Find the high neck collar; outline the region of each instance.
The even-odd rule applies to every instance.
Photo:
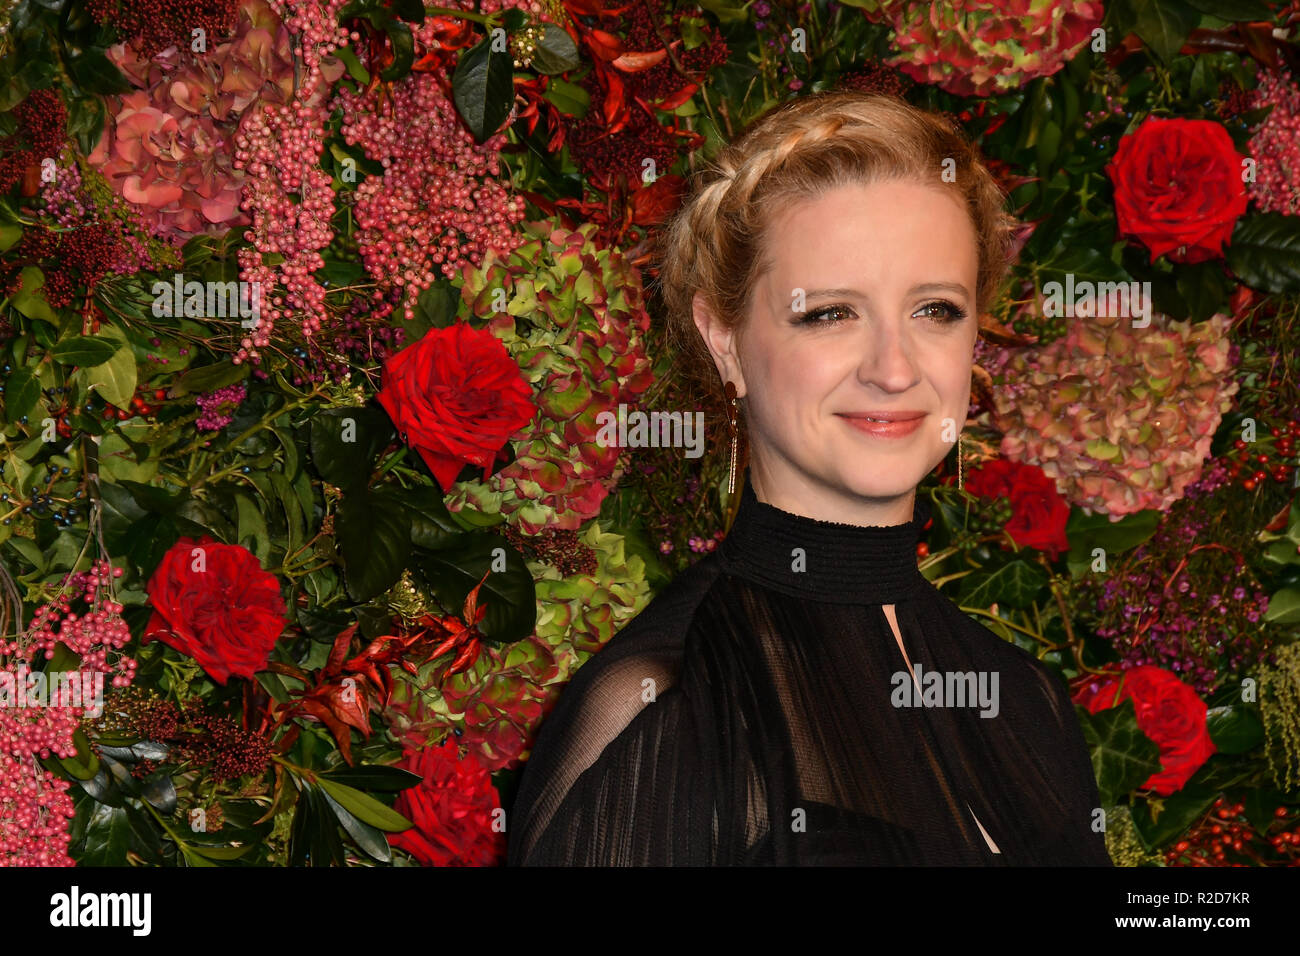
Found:
[[[917,543],[932,512],[920,494],[916,496],[911,522],[890,526],[864,526],[825,521],[791,513],[757,500],[747,471],[740,502],[732,527],[717,549],[725,571],[786,594],[835,604],[892,604],[913,594],[926,580],[917,567]]]

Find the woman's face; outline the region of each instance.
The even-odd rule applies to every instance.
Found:
[[[950,451],[966,419],[978,318],[974,309],[978,263],[975,230],[958,200],[938,186],[898,181],[835,188],[814,200],[796,202],[768,225],[770,267],[754,290],[751,310],[737,335],[721,327],[696,296],[694,317],[725,381],[732,380],[744,402],[748,428],[751,476],[757,498],[791,513],[849,524],[890,525],[910,521],[915,487]],[[902,415],[914,419],[908,426],[874,426],[863,419]]]

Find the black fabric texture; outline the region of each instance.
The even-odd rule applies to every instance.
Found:
[[[1110,866],[1103,835],[1093,827],[1100,800],[1086,745],[1064,683],[1034,657],[980,625],[928,582],[917,566],[916,546],[930,511],[919,494],[911,522],[889,527],[850,526],[796,515],[758,501],[747,479],[735,523],[719,547],[679,576],[577,671],[540,727],[508,820],[510,865],[833,865]],[[927,672],[937,672],[950,692],[940,706],[919,706]],[[884,613],[892,604],[912,673]],[[974,693],[982,674],[986,696]]]

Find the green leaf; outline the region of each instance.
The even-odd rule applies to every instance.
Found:
[[[44,297],[35,294],[44,284],[44,274],[37,266],[25,266],[21,272],[21,289],[12,297],[10,305],[26,317],[41,320],[58,326],[61,320]]]
[[[372,473],[376,455],[396,439],[396,432],[386,412],[374,406],[350,407],[325,409],[312,418],[310,426],[310,442],[312,461],[322,478],[345,492],[363,485]]]
[[[0,226],[0,252],[6,251],[12,248],[21,238],[23,233],[23,229],[21,225],[17,223],[6,223]]]
[[[1292,294],[1300,292],[1300,217],[1283,215],[1279,213],[1266,213],[1240,218],[1225,253],[1228,266],[1241,282],[1262,292],[1277,294]]]
[[[514,100],[512,59],[509,52],[493,52],[492,47],[493,38],[489,36],[461,54],[453,76],[453,97],[457,110],[477,142],[481,144],[497,132],[509,113]]]
[[[1199,20],[1199,16],[1180,0],[1140,0],[1135,4],[1137,17],[1134,31],[1164,64],[1168,64],[1177,56],[1180,49]]]
[[[1077,574],[1090,573],[1094,548],[1103,548],[1109,569],[1110,559],[1143,543],[1153,537],[1162,513],[1152,508],[1126,516],[1118,522],[1111,522],[1106,514],[1088,515],[1075,508],[1068,521],[1066,530],[1071,546],[1068,562]]]
[[[252,538],[252,546],[248,549],[265,565],[269,558],[271,543],[265,519],[254,501],[248,495],[237,491],[234,496],[236,505],[237,523],[237,542],[242,543],[247,539]]]
[[[1245,816],[1259,834],[1265,835],[1276,819],[1276,809],[1287,802],[1281,792],[1272,788],[1254,788],[1247,791],[1243,799]]]
[[[414,546],[428,550],[441,550],[455,545],[464,533],[464,529],[454,521],[446,508],[440,493],[429,485],[410,488],[386,488],[382,493],[384,497],[400,502],[407,510],[411,541]]]
[[[429,587],[441,603],[459,612],[471,590],[483,580],[478,595],[479,607],[486,605],[486,613],[478,628],[492,641],[506,643],[518,640],[533,632],[536,624],[537,603],[535,582],[522,556],[504,539],[488,532],[471,532],[463,535],[452,547],[434,552],[420,562],[420,569]],[[504,569],[486,574],[499,557],[504,557]]]
[[[3,394],[5,417],[8,422],[13,423],[26,416],[32,416],[39,402],[41,391],[39,381],[32,369],[26,366],[22,366],[15,369],[6,380]]]
[[[247,363],[236,365],[227,361],[215,364],[191,369],[179,377],[171,391],[176,395],[207,393],[247,378],[250,373],[250,367]]]
[[[1184,0],[1188,5],[1201,12],[1225,21],[1233,22],[1266,21],[1272,20],[1273,14],[1268,5],[1258,0]],[[1198,57],[1198,63],[1205,57]]]
[[[356,601],[367,601],[385,592],[398,580],[411,553],[410,533],[404,509],[397,503],[360,490],[346,494],[335,516],[335,533],[344,564],[346,588]]]
[[[409,74],[414,58],[414,46],[412,33],[408,24],[396,19],[390,19],[385,28],[394,56],[393,62],[380,72],[380,78],[388,82],[394,82]]]
[[[558,78],[551,81],[543,97],[554,105],[560,113],[579,118],[585,117],[590,105],[590,96],[584,88]]]
[[[1026,609],[1032,604],[1036,595],[1048,582],[1048,575],[1042,567],[1020,559],[1014,559],[1002,567],[990,572],[976,572],[963,579],[962,603],[969,607],[987,608],[997,604]]]
[[[532,67],[540,73],[550,75],[556,75],[573,69],[580,65],[581,59],[577,48],[568,32],[556,23],[546,22],[543,25],[543,35],[534,52],[531,63]]]
[[[65,60],[69,76],[83,92],[103,95],[126,93],[135,89],[122,72],[103,53],[96,50],[87,50],[78,55]]]
[[[346,46],[336,48],[334,55],[343,62],[350,76],[364,87],[370,83],[370,74],[360,62],[351,48]]]
[[[85,845],[76,862],[85,867],[102,866],[127,866],[128,862],[126,854],[130,840],[130,824],[125,806],[110,806],[96,802],[86,828]]]
[[[81,369],[80,375],[87,388],[94,388],[105,401],[120,408],[129,408],[137,383],[137,370],[134,352],[128,346],[126,334],[114,326],[103,326],[99,339],[105,342],[118,342],[119,346],[110,359],[101,364]]]
[[[237,859],[245,855],[255,848],[255,844],[250,843],[242,846],[209,846],[198,844],[191,844],[190,848],[194,853],[211,860],[223,861]]]
[[[1070,247],[1057,250],[1046,258],[1029,266],[1041,288],[1054,281],[1065,287],[1067,275],[1072,275],[1076,290],[1082,282],[1101,283],[1129,282],[1131,278],[1125,269],[1094,247]]]
[[[1268,607],[1264,617],[1265,621],[1281,624],[1291,624],[1300,622],[1300,587],[1290,586],[1282,589],[1271,596]]]
[[[1103,806],[1117,805],[1120,798],[1141,785],[1153,774],[1160,770],[1159,747],[1142,733],[1137,724],[1134,705],[1131,699],[1126,699],[1119,706],[1091,714],[1081,707],[1075,706],[1089,748]]]
[[[1263,726],[1256,712],[1239,704],[1209,708],[1207,712],[1207,728],[1218,752],[1228,754],[1245,753],[1259,746],[1264,740]]]
[[[360,821],[387,832],[401,832],[410,828],[413,824],[406,817],[367,794],[358,790],[325,777],[317,777],[317,783],[324,791]]]
[[[63,364],[87,367],[99,366],[109,361],[122,347],[122,342],[99,337],[76,335],[60,341],[52,350],[53,357]]]
[[[78,727],[73,736],[73,741],[76,748],[76,754],[70,757],[60,758],[60,765],[74,778],[85,781],[93,779],[99,771],[100,762],[82,728]],[[65,646],[60,644],[60,648]]]
[[[354,767],[336,769],[320,775],[333,781],[366,791],[397,792],[416,785],[423,779],[419,775],[398,767],[382,765],[361,765]]]
[[[345,832],[349,834],[360,849],[378,862],[387,863],[391,861],[391,850],[383,831],[360,820],[349,812],[326,791],[323,795]]]
[[[1161,811],[1153,816],[1149,802],[1139,802],[1132,810],[1134,824],[1148,849],[1154,850],[1163,847],[1184,833],[1193,823],[1207,812],[1218,795],[1218,791],[1187,787],[1161,800]]]

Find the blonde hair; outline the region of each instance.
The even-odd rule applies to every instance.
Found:
[[[656,236],[654,255],[659,267],[656,281],[666,313],[666,339],[689,394],[705,407],[721,408],[723,392],[717,369],[693,320],[693,298],[699,292],[713,315],[727,328],[739,328],[748,312],[758,277],[771,266],[767,245],[770,223],[794,201],[815,197],[835,187],[893,180],[917,181],[951,190],[969,212],[978,243],[976,313],[984,312],[997,294],[1011,262],[1012,229],[1018,221],[1005,210],[1006,196],[965,134],[944,116],[917,108],[897,96],[836,90],[806,96],[778,105],[761,116],[692,178],[688,199]]]

